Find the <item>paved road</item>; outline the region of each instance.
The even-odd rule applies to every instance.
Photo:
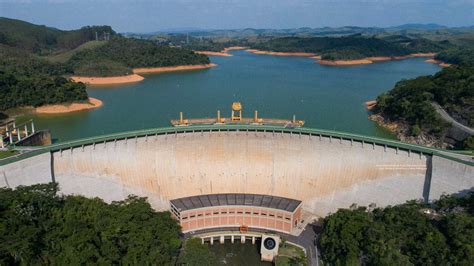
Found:
[[[309,264],[309,265],[314,266],[319,266],[319,262],[318,257],[319,257],[317,248],[314,244],[314,242],[316,235],[313,224],[308,224],[303,231],[299,236],[290,235],[279,232],[271,232],[270,230],[266,230],[254,228],[251,229],[250,232],[273,233],[279,235],[290,242],[297,244],[305,248]],[[184,234],[185,239],[197,235],[218,232],[240,231],[238,227],[233,228],[231,227],[224,227],[220,228],[216,228],[199,230],[189,233]]]
[[[432,106],[436,109],[437,113],[446,121],[450,123],[455,127],[471,135],[474,135],[474,129],[464,125],[460,123],[453,118],[438,104],[434,102],[432,102]]]

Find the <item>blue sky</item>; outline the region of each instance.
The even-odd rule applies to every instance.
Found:
[[[64,29],[74,29],[86,25],[110,25],[118,32],[148,32],[166,29],[193,28],[211,29],[256,28],[284,28],[338,26],[352,25],[357,26],[390,26],[409,23],[435,23],[451,26],[459,26],[474,25],[474,0],[311,0],[200,0],[42,0],[0,0],[0,16],[25,20],[33,23],[46,25]]]

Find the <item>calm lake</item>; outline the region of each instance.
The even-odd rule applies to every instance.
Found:
[[[28,115],[20,119],[33,118],[38,129],[50,128],[55,141],[63,141],[117,132],[168,126],[170,119],[177,119],[181,110],[186,118],[215,117],[218,108],[225,117],[230,116],[230,108],[233,101],[242,101],[244,116],[252,117],[254,110],[258,110],[261,117],[278,118],[291,118],[293,114],[306,121],[305,127],[335,130],[374,136],[393,137],[386,131],[367,119],[368,113],[363,105],[365,101],[373,99],[382,92],[390,90],[398,80],[435,73],[441,68],[437,65],[425,63],[423,57],[397,61],[391,61],[359,66],[341,67],[322,66],[314,63],[314,59],[298,57],[285,57],[253,54],[243,51],[232,51],[233,57],[211,57],[211,61],[219,65],[215,68],[195,71],[148,75],[143,82],[118,86],[88,87],[89,95],[103,101],[104,105],[99,109],[62,115]]]

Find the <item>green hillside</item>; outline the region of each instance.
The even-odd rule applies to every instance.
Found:
[[[458,65],[463,65],[474,66],[474,45],[469,46],[471,47],[459,47],[448,49],[439,53],[435,58],[435,59],[440,60],[447,63]]]
[[[68,62],[69,59],[77,53],[84,50],[89,49],[93,49],[101,46],[107,43],[107,41],[99,41],[93,40],[82,44],[74,49],[63,52],[55,53],[51,55],[43,57],[46,59],[51,62],[56,63],[64,63]]]
[[[82,44],[92,40],[95,40],[97,31],[98,37],[104,38],[105,34],[115,35],[115,33],[110,26],[88,26],[77,30],[65,31],[45,26],[32,24],[24,21],[6,18],[0,18],[0,43],[10,46],[26,50],[30,52],[41,54],[49,54],[58,50],[69,50],[77,47]]]
[[[158,45],[151,41],[125,38],[115,33],[110,26],[89,26],[76,30],[66,31],[13,19],[0,18],[0,112],[8,109],[21,106],[39,106],[47,104],[67,103],[87,100],[87,94],[85,85],[81,83],[75,83],[68,79],[69,75],[110,76],[131,74],[131,68],[138,67],[153,67],[182,65],[205,64],[210,62],[207,56],[196,54],[190,50],[186,49]],[[96,42],[96,34],[100,40]]]
[[[309,38],[295,37],[291,37],[279,38],[253,45],[252,48],[261,50],[283,52],[308,52],[320,54],[324,60],[350,60],[376,56],[400,56],[407,55],[411,53],[422,52],[436,52],[441,50],[450,45],[449,43],[439,43],[424,39],[414,39],[404,38],[397,36],[393,36],[384,39],[372,37],[365,37],[357,35],[342,37],[313,37]]]
[[[113,38],[105,44],[94,49],[85,49],[74,54],[68,62],[76,75],[92,75],[96,76],[123,75],[131,72],[131,68],[146,67],[157,67],[168,66],[185,65],[206,64],[210,63],[208,57],[204,55],[196,54],[190,50],[165,46],[157,45],[150,41],[124,38],[118,36]]]
[[[423,76],[412,79],[399,81],[391,91],[381,94],[377,99],[377,107],[376,112],[380,112],[384,117],[390,121],[394,121],[408,126],[408,131],[404,133],[410,135],[417,137],[424,134],[429,136],[433,136],[443,141],[444,135],[449,127],[449,124],[440,117],[431,103],[435,102],[439,104],[457,121],[470,127],[474,127],[474,68],[467,66],[456,66],[446,68],[432,76]],[[457,148],[474,149],[469,139],[462,143],[458,143]]]

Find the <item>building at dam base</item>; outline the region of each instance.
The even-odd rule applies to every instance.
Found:
[[[290,234],[302,219],[301,206],[302,201],[286,198],[266,195],[248,194],[227,193],[225,194],[219,194],[201,195],[182,198],[171,200],[171,212],[180,223],[183,233],[197,230],[214,228],[219,229],[224,229],[230,227],[242,227],[257,228],[282,232]]]
[[[404,203],[409,200],[420,199],[426,201],[437,199],[443,194],[464,194],[474,189],[474,165],[471,159],[461,159],[444,151],[393,141],[329,131],[300,128],[291,129],[278,127],[239,125],[211,125],[164,128],[122,133],[52,145],[18,157],[0,161],[0,186],[13,188],[17,186],[51,182],[59,183],[61,193],[103,198],[107,202],[125,199],[130,194],[146,197],[155,210],[170,210],[172,200],[212,194],[254,194],[285,198],[301,202],[301,210],[319,216],[324,216],[341,208],[347,208],[354,204],[366,206],[373,203],[380,207]],[[221,221],[221,216],[231,213],[230,204],[223,209],[219,208],[219,222],[211,226],[228,223],[251,226],[247,222]],[[190,214],[199,208],[190,208],[187,212],[189,221],[200,213]],[[259,227],[269,227],[268,220],[262,224],[259,220]],[[292,210],[292,226],[297,216]],[[253,212],[250,207],[247,211],[245,205],[241,212]],[[258,209],[255,215],[262,215],[262,209]],[[190,223],[187,230],[197,226]],[[270,225],[276,230],[279,225]],[[274,215],[278,216],[278,209]]]

